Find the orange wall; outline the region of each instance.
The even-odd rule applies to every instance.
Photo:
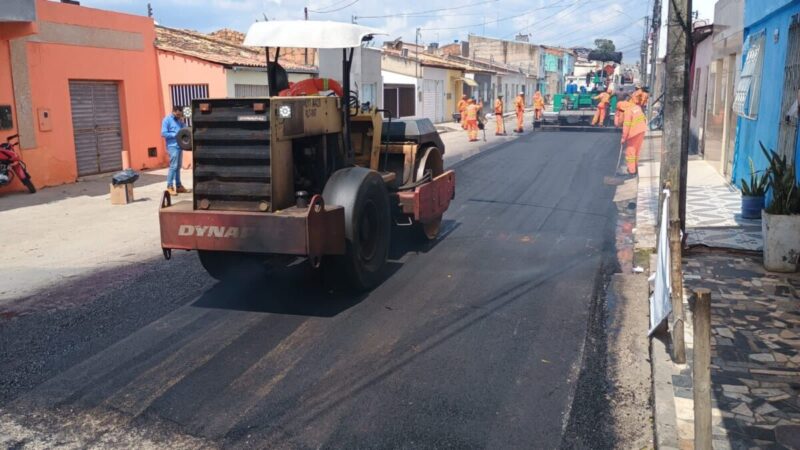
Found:
[[[13,87],[12,82],[10,64],[10,51],[8,41],[0,40],[0,104],[5,105],[14,105]],[[0,130],[0,142],[5,142],[5,138],[16,133],[16,114],[13,114],[14,130]]]
[[[170,93],[170,85],[179,84],[209,84],[209,97],[214,98],[223,98],[227,96],[226,74],[223,66],[188,56],[165,51],[157,50],[160,74],[163,103],[165,114],[172,109]]]
[[[116,13],[41,0],[36,2],[39,22],[53,22],[141,33],[144,49],[137,51],[48,43],[26,43],[33,115],[40,108],[49,108],[53,131],[40,131],[34,117],[37,148],[23,150],[22,155],[37,186],[55,185],[75,181],[77,174],[69,91],[69,80],[115,81],[119,85],[123,149],[130,152],[132,167],[136,169],[162,167],[166,161],[164,146],[160,133],[162,109],[159,93],[157,60],[154,46],[155,33],[152,20],[145,17]],[[0,41],[0,100],[5,99],[8,74],[8,41]],[[152,158],[147,156],[147,147],[157,147],[159,156]],[[0,138],[6,137],[0,131]]]
[[[181,84],[208,84],[209,98],[223,98],[227,96],[227,86],[225,70],[223,66],[188,56],[166,51],[157,50],[161,88],[162,106],[165,115],[171,111],[172,106],[171,102],[170,85]],[[186,168],[192,161],[192,152],[183,152],[183,164]]]

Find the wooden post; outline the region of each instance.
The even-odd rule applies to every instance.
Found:
[[[710,290],[701,288],[694,291],[695,295],[693,310],[694,340],[693,367],[694,430],[694,449],[699,450],[711,450],[712,446],[711,401],[710,374],[710,345],[711,331]]]
[[[674,362],[681,364],[686,363],[686,356],[684,338],[683,286],[682,263],[682,244],[680,234],[681,232],[679,219],[672,219],[669,224],[670,266],[671,287],[672,289],[671,297],[672,313],[671,333],[672,337],[673,357]]]

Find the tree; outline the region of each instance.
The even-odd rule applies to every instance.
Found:
[[[612,40],[608,39],[596,39],[594,42],[597,50],[604,52],[610,53],[615,51],[616,49],[615,45]]]

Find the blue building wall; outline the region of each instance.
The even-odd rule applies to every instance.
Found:
[[[800,13],[800,0],[745,0],[743,61],[746,56],[749,35],[765,31],[766,35],[758,114],[755,120],[739,117],[737,121],[737,127],[732,181],[739,187],[742,178],[748,178],[750,173],[749,162],[750,157],[758,171],[766,168],[767,162],[759,146],[759,140],[769,149],[777,149],[779,131],[784,79],[784,69],[787,55],[788,29],[793,15]],[[800,163],[800,139],[795,154],[797,163]],[[777,44],[773,37],[775,29],[779,30],[779,39]],[[797,59],[800,55],[792,55]]]

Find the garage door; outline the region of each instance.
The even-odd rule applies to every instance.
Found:
[[[423,87],[423,116],[431,119],[435,124],[443,121],[444,100],[443,91],[443,82],[440,80],[424,80]]]
[[[121,156],[122,146],[118,88],[115,83],[90,82],[70,81],[70,94],[78,175],[82,176],[122,169],[122,161]]]

